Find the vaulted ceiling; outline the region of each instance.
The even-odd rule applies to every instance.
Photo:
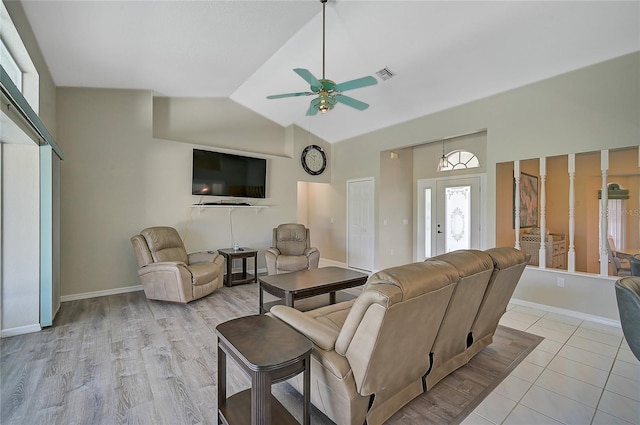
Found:
[[[370,87],[350,91],[346,94],[371,105],[362,112],[340,104],[328,113],[312,117],[304,116],[312,96],[267,100],[266,95],[310,90],[308,84],[292,70],[305,67],[320,79],[322,75],[322,6],[319,0],[277,1],[26,1],[22,4],[57,86],[147,89],[162,97],[226,97],[284,126],[296,124],[332,143],[640,50],[640,1],[374,1],[328,0],[326,14],[326,77],[338,83],[374,74],[386,66],[397,75]]]

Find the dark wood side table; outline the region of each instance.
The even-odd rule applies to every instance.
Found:
[[[290,378],[302,372],[304,376],[303,425],[310,425],[310,354],[313,346],[309,340],[279,320],[265,315],[244,316],[220,324],[215,328],[218,339],[218,415],[219,423],[230,425],[242,424],[261,425],[270,425],[297,424],[295,419],[271,393],[271,385]],[[229,355],[251,379],[252,387],[226,398],[226,359]]]
[[[224,280],[224,285],[229,286],[254,282],[257,282],[257,267],[258,269],[257,255],[258,251],[250,248],[243,247],[236,250],[232,248],[219,249],[218,252],[226,259],[226,274]],[[233,259],[242,259],[242,273],[233,273]],[[254,275],[247,273],[247,258],[253,258],[254,264]]]

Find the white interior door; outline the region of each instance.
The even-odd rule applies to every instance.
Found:
[[[420,261],[430,257],[459,249],[480,249],[482,235],[481,222],[482,201],[481,196],[481,176],[471,176],[463,178],[431,179],[418,181],[418,233],[416,254],[416,260]]]
[[[373,197],[374,191],[374,182],[372,178],[365,179],[351,180],[347,182],[347,263],[348,267],[369,271],[373,271],[374,247],[374,201]]]

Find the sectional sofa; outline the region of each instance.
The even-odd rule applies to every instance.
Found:
[[[381,424],[412,399],[431,388],[450,373],[465,364],[490,342],[530,256],[513,248],[494,248],[485,251],[461,250],[419,262],[382,270],[370,276],[360,295],[354,300],[303,312],[284,306],[273,306],[270,314],[307,336],[314,344],[311,365],[312,384],[311,402],[338,425]],[[298,376],[289,382],[300,392],[303,382]]]

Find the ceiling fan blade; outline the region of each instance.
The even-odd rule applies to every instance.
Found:
[[[312,102],[311,100],[310,105],[306,113],[306,116],[313,116],[317,114],[318,113],[317,102],[313,102],[317,99],[312,99]]]
[[[275,99],[291,97],[302,96],[306,96],[316,94],[312,92],[298,92],[296,93],[290,93],[274,95],[267,96],[267,99]]]
[[[343,92],[349,90],[365,87],[378,84],[376,78],[370,76],[366,76],[368,77],[363,77],[358,79],[352,80],[335,85],[335,90],[339,92]]]
[[[298,68],[294,69],[294,73],[295,72],[306,81],[309,83],[313,90],[313,88],[319,89],[322,88],[322,83],[306,69]]]
[[[370,106],[369,105],[365,103],[348,96],[345,96],[340,94],[336,94],[335,96],[335,100],[346,105],[354,108],[358,110],[362,111],[368,108]]]

